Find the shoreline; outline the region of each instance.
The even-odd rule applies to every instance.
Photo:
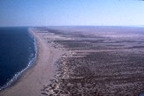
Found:
[[[31,58],[31,60],[29,60],[28,65],[23,69],[15,74],[12,79],[0,88],[0,92],[7,89],[8,88],[15,85],[24,74],[26,71],[27,73],[27,69],[28,70],[35,65],[35,64],[37,57],[37,43],[36,39],[33,35],[31,31],[28,29],[29,36],[30,34],[32,39],[33,39],[34,47],[35,54],[34,52],[34,57]]]
[[[32,66],[25,71],[20,78],[16,81],[14,85],[8,87],[0,92],[0,96],[41,96],[41,89],[43,89],[43,86],[48,85],[46,84],[50,83],[50,80],[54,78],[54,71],[55,71],[53,67],[54,67],[54,64],[63,53],[63,52],[57,49],[55,49],[48,44],[47,44],[45,40],[38,35],[38,33],[34,32],[31,29],[30,34],[36,39],[37,51],[37,55],[36,60]]]
[[[144,47],[140,45],[142,44],[143,38],[137,39],[137,35],[131,33],[130,35],[134,36],[134,38],[128,37],[126,39],[125,34],[121,34],[120,38],[116,39],[115,37],[120,34],[115,34],[115,30],[109,33],[109,37],[103,33],[97,35],[97,29],[95,33],[91,30],[86,32],[85,31],[79,32],[78,29],[67,31],[58,29],[36,28],[31,28],[32,33],[36,39],[38,48],[37,60],[34,66],[27,71],[14,86],[7,89],[0,94],[0,96],[39,96],[52,95],[56,96],[58,95],[62,96],[77,95],[91,95],[95,94],[96,96],[103,95],[136,95],[136,96],[142,94],[144,88],[143,83],[144,79],[142,74],[143,72],[143,60],[144,54],[142,53]],[[65,34],[65,32],[69,32],[69,35]],[[70,32],[76,32],[71,34]],[[87,32],[91,32],[90,34]],[[128,42],[127,40],[131,40]],[[136,66],[134,65],[139,64]]]

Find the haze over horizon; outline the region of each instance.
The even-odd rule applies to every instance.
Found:
[[[0,0],[0,27],[7,26],[63,26],[68,25],[66,26],[77,25],[82,25],[101,26],[140,26],[144,25],[144,3],[143,1],[135,0],[28,0],[30,1],[24,0]]]

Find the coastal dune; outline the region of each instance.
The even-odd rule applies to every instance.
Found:
[[[37,59],[34,65],[34,66],[22,74],[21,78],[14,84],[11,86],[0,92],[0,96],[41,96],[41,88],[42,90],[44,86],[49,83],[50,79],[52,79],[54,75],[54,69],[55,71],[54,64],[57,60],[62,54],[63,52],[59,50],[54,48],[43,39],[35,32],[31,30],[31,32],[34,36],[36,38],[37,44]]]

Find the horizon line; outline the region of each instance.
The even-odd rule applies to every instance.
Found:
[[[1,27],[85,27],[83,26],[88,27],[88,26],[93,27],[101,27],[99,26],[104,27],[144,27],[144,25],[43,25],[37,26],[39,25],[31,26],[32,25],[24,26],[26,25],[23,26],[19,25],[21,26],[17,26],[13,25],[15,26],[0,26]]]

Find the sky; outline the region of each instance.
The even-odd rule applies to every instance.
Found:
[[[101,26],[143,26],[144,24],[144,1],[136,0],[0,0],[0,26],[67,26],[76,25],[74,26],[80,25]]]

